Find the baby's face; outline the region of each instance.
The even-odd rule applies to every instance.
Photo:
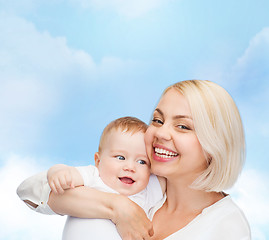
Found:
[[[140,132],[132,134],[128,132],[123,134],[120,130],[113,130],[107,137],[102,147],[102,152],[98,153],[98,157],[96,160],[96,165],[99,170],[100,176],[104,183],[121,194],[128,196],[135,194],[143,190],[147,186],[150,174],[150,163],[147,157],[144,140],[144,133]]]

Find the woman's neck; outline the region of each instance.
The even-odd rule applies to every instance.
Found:
[[[174,178],[172,181],[167,180],[167,192],[166,190],[167,198],[166,203],[167,211],[176,212],[174,211],[182,212],[180,211],[189,212],[195,212],[200,213],[205,208],[213,204],[223,198],[225,196],[221,193],[213,192],[209,192],[198,190],[193,189],[188,186],[190,185],[181,181],[177,181],[176,182]]]

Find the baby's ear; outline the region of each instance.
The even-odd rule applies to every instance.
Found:
[[[100,156],[99,152],[97,152],[94,154],[95,166],[98,168],[100,161]]]

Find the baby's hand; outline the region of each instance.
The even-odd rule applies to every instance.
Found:
[[[75,179],[78,173],[77,169],[74,167],[69,166],[62,164],[58,164],[53,166],[48,170],[47,177],[49,185],[52,191],[53,192],[57,194],[58,193],[63,194],[66,189],[74,188],[75,186]]]

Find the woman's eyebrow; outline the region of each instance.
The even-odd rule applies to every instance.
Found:
[[[188,115],[182,115],[181,114],[173,116],[173,118],[174,120],[179,119],[186,118],[192,120],[192,117]],[[159,113],[163,118],[164,114],[159,108],[158,108],[156,108],[155,111]]]
[[[156,108],[155,111],[158,112],[162,117],[164,115],[162,111],[158,108]]]
[[[192,120],[192,117],[187,115],[177,115],[172,118],[174,119],[176,119],[174,120],[179,119],[186,118]]]

